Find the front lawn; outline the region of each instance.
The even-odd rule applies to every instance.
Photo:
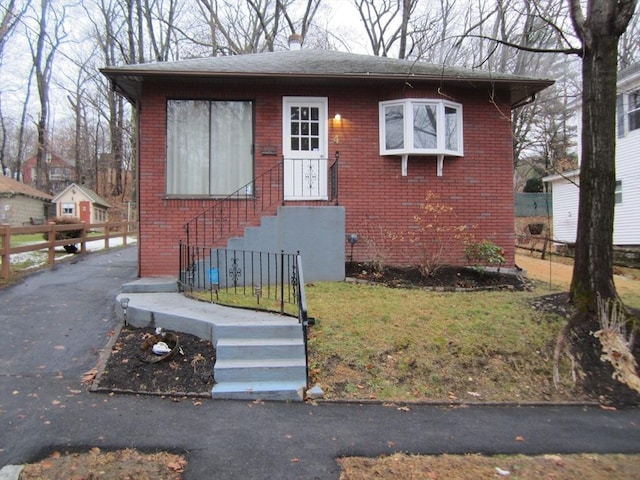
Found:
[[[432,292],[419,289],[403,289],[345,283],[316,283],[306,288],[310,313],[318,320],[309,332],[309,355],[312,383],[318,383],[330,399],[371,399],[395,401],[490,401],[521,402],[585,400],[584,396],[572,387],[568,358],[561,362],[562,384],[555,389],[552,379],[556,338],[566,319],[556,314],[538,310],[529,302],[540,293],[524,292]]]

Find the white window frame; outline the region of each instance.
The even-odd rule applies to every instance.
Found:
[[[434,155],[463,156],[463,113],[462,104],[445,100],[435,99],[405,98],[404,99],[392,100],[379,102],[379,121],[380,155]],[[436,112],[436,145],[432,148],[423,148],[415,146],[416,139],[414,129],[414,110],[415,106],[425,106],[434,107]],[[387,148],[387,132],[386,111],[388,107],[400,108],[402,115],[402,146],[398,148]],[[455,109],[456,129],[456,144],[451,148],[447,146],[446,135],[446,127],[447,123],[446,108]]]
[[[63,202],[61,208],[61,214],[64,216],[74,216],[75,214],[75,204],[72,202]]]
[[[288,201],[328,200],[328,97],[283,96],[282,103],[283,112],[282,127],[283,137],[284,198]],[[292,108],[309,109],[317,109],[318,118],[313,121],[310,116],[308,121],[301,115],[300,119],[292,118]],[[300,143],[298,149],[292,148],[292,138],[300,139]],[[302,146],[303,139],[309,139],[308,149]],[[307,133],[302,131],[303,124],[309,125],[310,129]],[[300,131],[294,133],[292,129],[295,123],[300,127]],[[313,139],[317,140],[317,148],[312,148]],[[313,126],[317,126],[317,132],[313,132]]]
[[[640,129],[640,90],[631,93],[627,95],[627,111],[626,113],[628,130],[629,132]],[[632,116],[636,120],[632,123]]]

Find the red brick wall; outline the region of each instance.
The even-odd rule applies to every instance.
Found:
[[[437,227],[448,232],[461,225],[473,226],[472,233],[476,240],[489,239],[504,248],[508,264],[513,265],[514,245],[514,222],[511,127],[509,106],[498,91],[493,98],[488,90],[443,88],[407,84],[401,80],[396,87],[309,87],[257,84],[251,86],[235,83],[228,87],[205,84],[176,85],[146,84],[140,111],[139,213],[140,217],[140,276],[178,275],[178,240],[184,237],[183,224],[211,204],[209,200],[167,199],[165,193],[165,158],[166,98],[191,98],[253,100],[255,104],[255,167],[257,175],[282,159],[282,96],[326,96],[329,100],[329,158],[333,159],[335,152],[340,150],[339,187],[339,202],[346,210],[346,233],[358,233],[360,240],[353,250],[354,260],[361,261],[376,259],[389,264],[412,264],[420,251],[409,237],[418,230],[415,217],[430,192],[452,211],[441,216],[430,232]],[[436,159],[432,157],[409,157],[407,177],[402,177],[400,158],[379,156],[378,101],[404,97],[411,98],[429,97],[449,99],[463,104],[464,157],[444,159],[443,177],[436,177]],[[450,238],[438,243],[449,262],[463,264],[461,241]],[[274,147],[277,155],[261,155],[263,147]],[[342,119],[339,124],[331,119],[340,112]],[[345,244],[348,259],[351,252],[350,247]]]

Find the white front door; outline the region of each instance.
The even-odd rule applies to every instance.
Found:
[[[326,200],[328,196],[327,190],[328,160],[328,118],[327,114],[328,102],[326,97],[283,97],[283,142],[284,164],[284,190],[285,200]]]

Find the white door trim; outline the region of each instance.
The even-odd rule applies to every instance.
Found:
[[[327,200],[328,193],[328,97],[321,97],[283,96],[283,124],[284,190],[286,200]],[[293,108],[298,108],[294,113]]]

